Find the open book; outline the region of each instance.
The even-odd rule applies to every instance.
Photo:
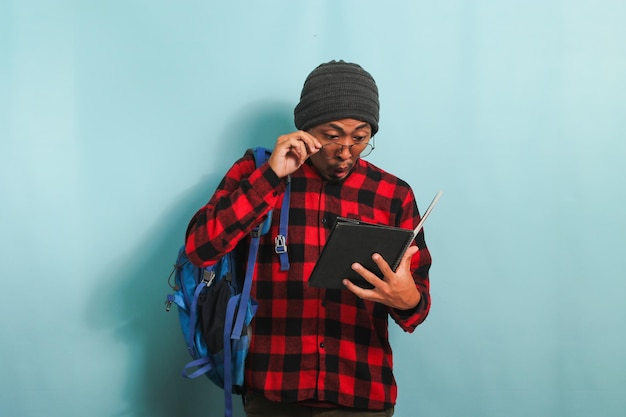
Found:
[[[346,278],[364,288],[373,288],[370,284],[352,269],[351,265],[356,262],[382,278],[382,274],[371,257],[373,253],[378,253],[387,261],[395,272],[404,254],[422,228],[425,221],[442,194],[441,190],[436,195],[422,217],[417,227],[413,230],[369,223],[357,220],[338,217],[328,240],[325,245],[309,279],[309,286],[324,288],[345,288],[341,281]]]

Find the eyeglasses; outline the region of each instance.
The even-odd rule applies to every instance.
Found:
[[[347,147],[352,157],[365,157],[369,155],[375,149],[374,140],[373,136],[370,141],[366,143],[356,143],[349,145],[344,145],[339,143],[333,142],[328,143],[322,146],[320,150],[324,156],[328,159],[334,158],[338,155],[343,152],[343,148]]]

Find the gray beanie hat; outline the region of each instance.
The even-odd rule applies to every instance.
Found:
[[[352,118],[366,122],[371,125],[373,135],[378,131],[379,109],[378,89],[372,76],[357,64],[334,60],[320,65],[312,71],[306,79],[301,94],[300,101],[294,110],[294,116],[295,126],[300,130],[305,130],[330,121],[346,118]]]

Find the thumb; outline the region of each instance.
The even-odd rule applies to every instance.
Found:
[[[398,269],[403,268],[409,268],[410,266],[411,260],[414,255],[419,251],[419,248],[415,245],[413,245],[408,248],[403,256],[401,261],[398,267]]]

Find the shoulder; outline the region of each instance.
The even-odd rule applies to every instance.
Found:
[[[255,169],[255,164],[254,157],[250,154],[246,153],[233,163],[226,173],[222,181],[222,188],[232,188],[237,187],[242,180],[248,178]]]
[[[254,156],[251,149],[248,149],[242,156],[233,163],[231,170],[234,170],[243,174],[248,174],[255,170],[256,164]]]

